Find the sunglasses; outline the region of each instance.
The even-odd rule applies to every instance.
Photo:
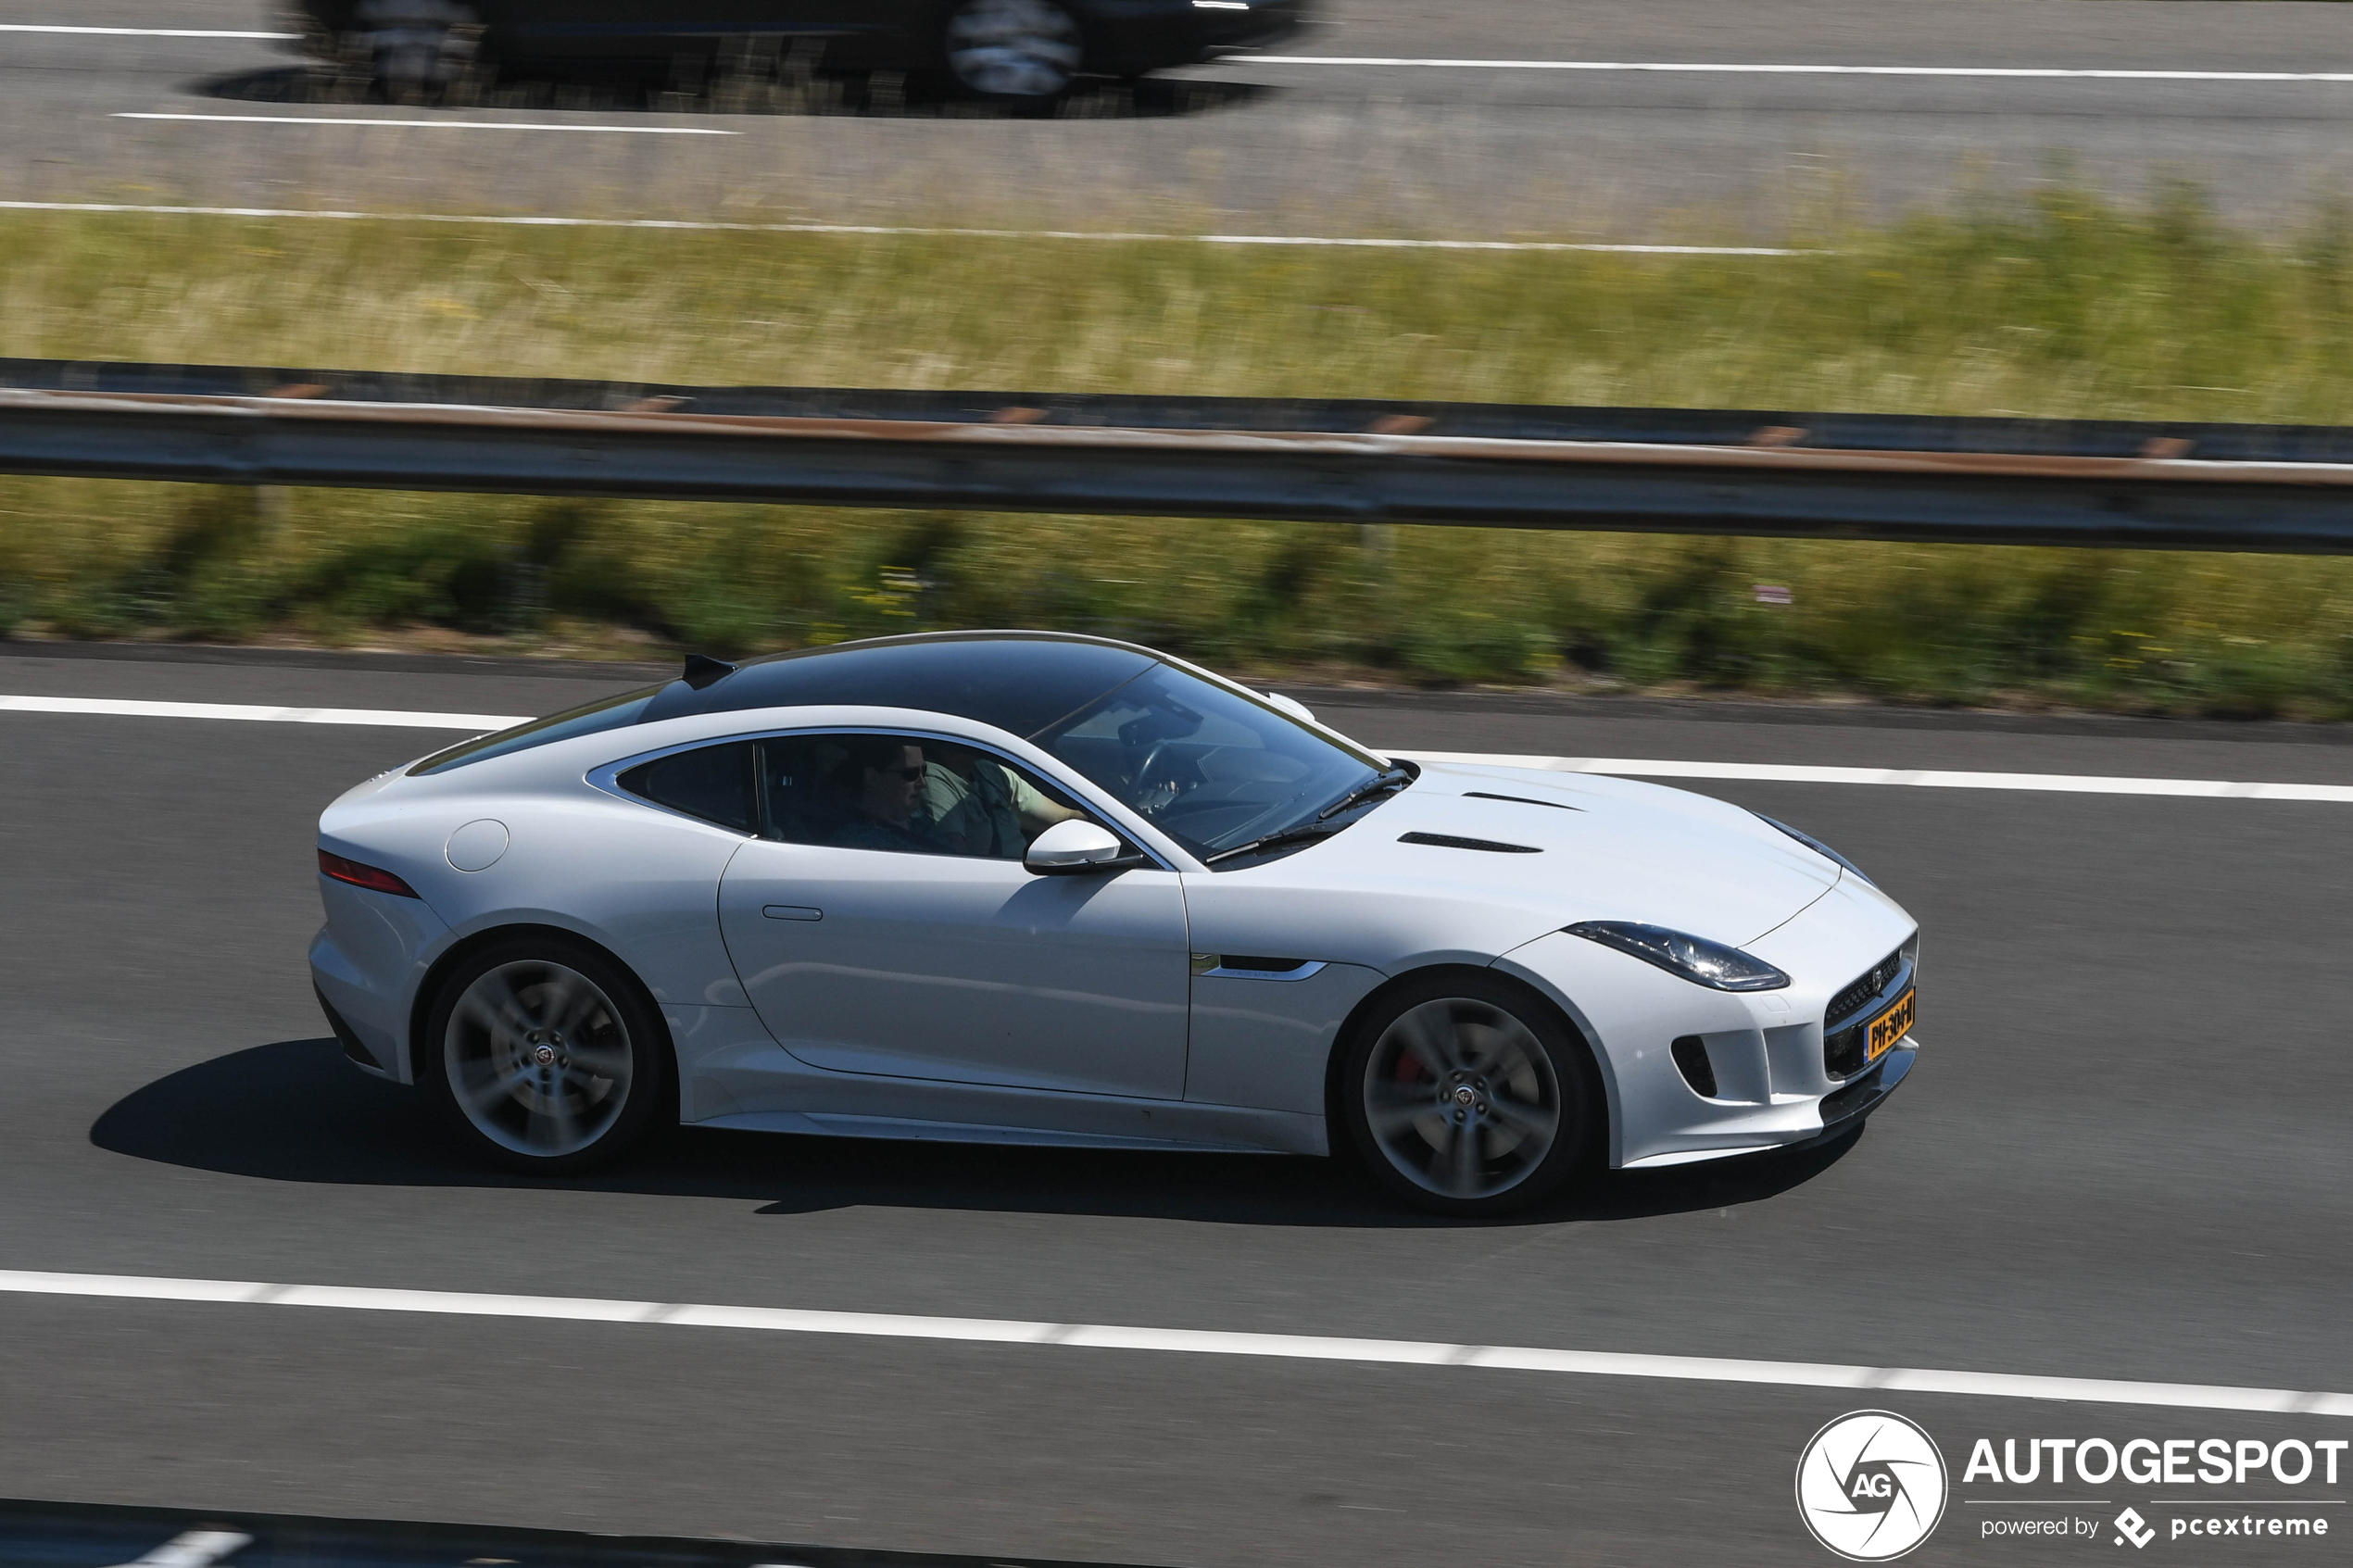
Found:
[[[918,765],[871,770],[875,772],[889,776],[894,776],[909,783],[922,782],[925,775],[925,766]]]

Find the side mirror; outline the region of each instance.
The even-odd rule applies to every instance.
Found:
[[[1025,858],[1025,868],[1033,873],[1044,875],[1086,873],[1139,863],[1136,858],[1123,856],[1124,846],[1117,836],[1095,822],[1074,819],[1055,823],[1042,832],[1032,843]]]
[[[1296,699],[1280,694],[1268,692],[1261,694],[1269,704],[1302,722],[1313,723],[1316,721],[1311,710]]]

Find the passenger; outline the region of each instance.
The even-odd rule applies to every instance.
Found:
[[[924,786],[925,803],[938,837],[957,853],[984,858],[1021,859],[1038,833],[1058,822],[1085,815],[1079,811],[1055,803],[1014,771],[986,756],[969,755],[962,769],[938,759],[929,762]]]

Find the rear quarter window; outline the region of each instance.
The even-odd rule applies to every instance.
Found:
[[[754,792],[755,763],[751,743],[739,740],[673,754],[625,770],[615,780],[623,789],[648,801],[741,834],[754,833],[757,820]]]

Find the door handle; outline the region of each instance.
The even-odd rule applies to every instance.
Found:
[[[765,917],[774,920],[813,922],[823,920],[823,909],[812,907],[786,905],[765,905],[762,911]]]

